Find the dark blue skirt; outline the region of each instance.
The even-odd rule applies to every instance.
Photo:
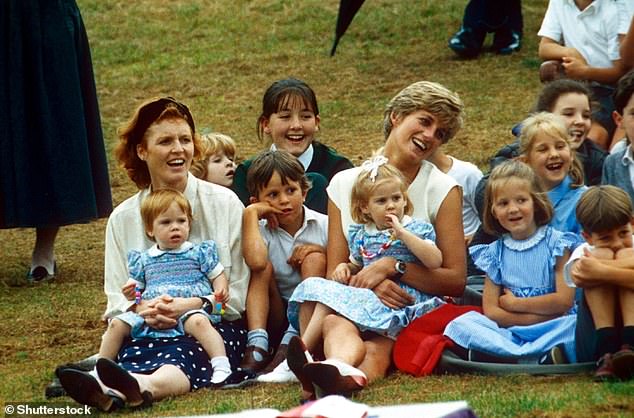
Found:
[[[112,209],[112,205],[106,157],[89,46],[84,25],[75,0],[1,0],[0,8],[0,228],[61,226],[108,216]]]
[[[119,351],[118,362],[129,372],[145,374],[150,374],[162,366],[170,364],[179,367],[188,378],[191,385],[190,389],[194,390],[209,386],[211,382],[212,369],[209,357],[200,344],[193,338],[189,336],[154,339],[142,339],[132,340]],[[214,326],[223,338],[227,355],[233,369],[239,366],[246,347],[247,331],[243,321],[224,321]]]

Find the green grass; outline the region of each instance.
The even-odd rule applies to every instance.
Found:
[[[339,1],[307,0],[290,2],[279,0],[232,1],[226,0],[78,0],[89,33],[107,147],[110,152],[116,141],[116,129],[142,100],[151,96],[169,94],[190,105],[198,126],[226,133],[238,141],[240,159],[250,156],[263,147],[256,139],[255,124],[264,90],[276,79],[293,76],[306,80],[318,94],[322,121],[321,139],[358,163],[382,143],[381,123],[384,104],[403,87],[422,78],[440,82],[461,94],[467,109],[466,126],[447,146],[449,153],[485,168],[489,157],[503,144],[511,139],[510,128],[528,113],[540,88],[537,73],[537,31],[548,0],[523,1],[525,34],[522,52],[505,58],[488,53],[473,61],[457,60],[445,44],[460,23],[465,0],[440,1],[367,0],[340,43],[336,57],[329,57]],[[0,333],[0,401],[44,401],[44,390],[58,364],[83,358],[97,350],[104,327],[99,319],[106,303],[103,291],[103,243],[105,220],[67,227],[60,232],[56,250],[60,273],[55,283],[36,287],[24,286],[23,278],[27,269],[34,238],[33,230],[0,230]],[[553,377],[432,376],[418,379],[396,373],[372,385],[354,399],[371,405],[458,400],[466,399],[480,417],[605,417],[634,415],[634,383],[594,384],[589,376]],[[204,390],[159,402],[150,411],[132,412],[130,416],[202,414],[229,412],[247,408],[290,408],[296,405],[300,390],[294,385],[268,386],[260,385],[243,390],[221,391]],[[115,205],[133,193],[135,188],[111,158],[110,173]]]

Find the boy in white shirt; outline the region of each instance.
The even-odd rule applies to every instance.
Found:
[[[628,195],[620,188],[608,185],[590,187],[579,200],[576,210],[577,219],[583,228],[582,234],[587,242],[574,250],[564,269],[564,276],[568,285],[573,287],[577,286],[583,288],[583,296],[579,307],[576,334],[576,344],[579,361],[598,360],[594,380],[603,381],[618,378],[626,381],[634,376],[634,292],[634,253],[632,231],[632,204]]]
[[[240,367],[257,372],[269,377],[257,380],[278,382],[296,380],[285,362],[287,344],[291,337],[299,335],[297,331],[287,325],[286,312],[287,302],[295,288],[304,278],[315,276],[324,277],[326,272],[327,216],[310,209],[303,204],[309,188],[303,167],[295,157],[286,151],[265,151],[254,159],[248,170],[246,179],[251,204],[245,208],[243,215],[243,252],[244,258],[252,273],[246,303],[246,311],[248,331],[246,352]],[[283,333],[276,356],[271,361],[269,346],[269,332],[272,342],[279,341],[279,336]]]
[[[555,60],[560,62],[562,70],[566,77],[578,80],[591,81],[594,97],[601,105],[593,115],[596,122],[588,135],[606,150],[610,145],[615,128],[611,115],[614,107],[611,102],[611,95],[615,84],[625,71],[619,52],[619,43],[627,32],[631,16],[624,0],[550,0],[542,25],[538,33],[541,38],[539,49],[539,57],[544,60]]]

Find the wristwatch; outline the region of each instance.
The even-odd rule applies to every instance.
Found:
[[[397,260],[394,267],[397,273],[393,278],[394,280],[398,280],[399,279],[405,274],[407,267],[405,262],[397,259]]]
[[[202,305],[200,309],[201,309],[210,314],[212,313],[213,309],[213,307],[209,300],[203,297],[199,297],[199,298],[202,302]]]

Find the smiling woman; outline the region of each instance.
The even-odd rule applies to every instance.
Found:
[[[386,307],[407,309],[414,301],[410,294],[396,283],[395,279],[418,291],[429,302],[415,313],[414,318],[443,303],[436,296],[460,296],[465,286],[465,254],[462,223],[462,197],[457,183],[426,160],[441,144],[452,138],[462,125],[463,103],[457,95],[438,83],[422,81],[406,87],[389,102],[384,113],[384,131],[386,142],[381,154],[403,175],[413,206],[412,217],[433,224],[436,234],[436,244],[442,255],[442,266],[434,269],[387,255],[366,266],[348,281],[348,286],[371,289]],[[289,350],[289,366],[302,382],[305,396],[309,396],[317,390],[327,393],[347,393],[361,389],[368,383],[386,374],[391,362],[391,352],[395,336],[363,332],[344,317],[325,313],[308,302],[320,302],[327,305],[326,299],[334,294],[341,295],[339,283],[318,278],[311,278],[301,283],[288,304],[301,304],[299,316],[300,334],[304,337],[308,328],[322,327],[324,353],[328,359],[324,362],[307,364],[309,357],[301,350]],[[348,262],[350,254],[349,243],[351,226],[356,223],[353,218],[351,200],[353,185],[364,167],[359,167],[339,172],[329,185],[327,267],[327,277],[332,277],[336,266]],[[308,350],[316,349],[317,341],[308,339]],[[341,298],[343,302],[349,303],[350,299]],[[339,305],[332,307],[336,312]]]
[[[189,239],[194,245],[210,239],[216,243],[219,261],[229,282],[229,299],[223,321],[215,327],[224,340],[228,358],[235,367],[242,355],[239,347],[244,347],[245,333],[242,324],[228,321],[240,318],[244,309],[248,279],[248,271],[241,253],[241,221],[243,206],[234,193],[224,187],[197,179],[189,171],[193,159],[200,154],[200,142],[191,113],[187,107],[169,96],[148,101],[140,106],[129,121],[120,131],[120,142],[115,151],[116,157],[140,191],[120,204],[108,219],[105,248],[105,289],[108,301],[105,317],[110,318],[127,311],[133,311],[143,316],[146,325],[157,330],[173,328],[184,312],[202,308],[215,302],[213,293],[203,297],[174,297],[164,294],[138,304],[124,296],[122,288],[130,276],[127,263],[128,253],[132,250],[143,250],[151,247],[153,243],[146,233],[140,210],[142,201],[153,191],[164,189],[175,189],[183,194],[191,206],[193,214]],[[208,373],[212,366],[208,357],[196,341],[188,337],[177,337],[173,339],[149,340],[134,340],[119,352],[118,363],[99,360],[97,371],[102,381],[125,395],[129,406],[136,407],[164,397],[184,393],[210,384]],[[95,378],[83,372],[63,370],[58,373],[62,384],[69,395],[78,401],[109,411],[122,402],[111,400],[102,390]],[[181,360],[181,352],[189,352],[190,356]],[[238,375],[230,375],[227,382],[237,384],[232,380]]]

